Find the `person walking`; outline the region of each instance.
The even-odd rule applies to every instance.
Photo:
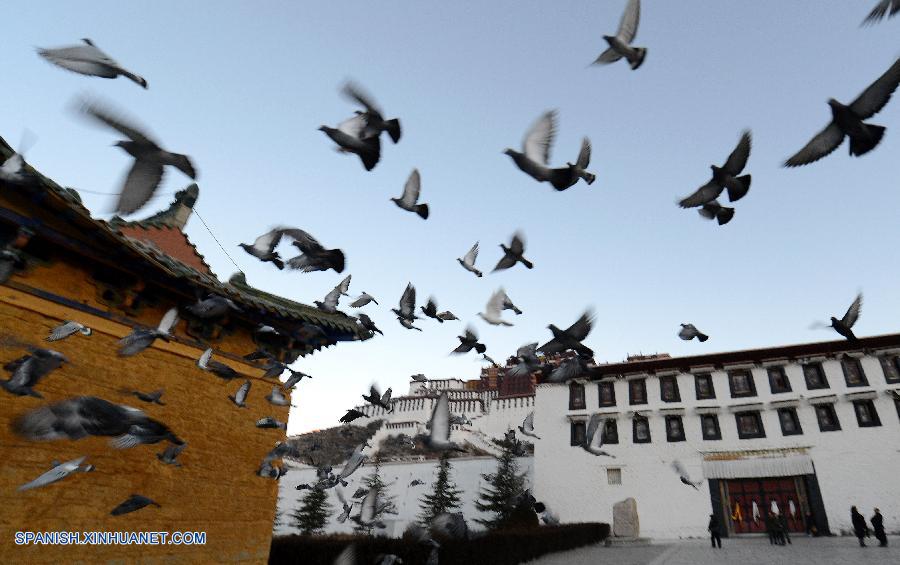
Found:
[[[883,524],[883,518],[878,508],[874,508],[875,513],[870,521],[873,527],[875,537],[878,539],[880,547],[887,547],[888,544],[886,535]]]
[[[781,538],[781,542],[783,546],[786,540],[787,544],[792,544],[790,537],[787,518],[785,514],[783,513],[778,516],[779,531]]]
[[[868,535],[868,527],[865,518],[860,514],[855,506],[851,506],[851,519],[855,535],[858,539],[861,547],[865,547],[864,537]]]
[[[777,536],[777,529],[774,517],[774,514],[770,511],[768,511],[765,517],[765,526],[767,533],[769,537],[770,545],[774,545],[778,543]]]
[[[720,531],[718,522],[715,519],[714,515],[710,513],[710,519],[708,527],[708,531],[710,532],[712,548],[720,548],[722,547]]]

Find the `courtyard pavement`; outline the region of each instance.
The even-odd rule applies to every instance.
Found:
[[[900,536],[889,536],[889,548],[877,547],[877,540],[870,538],[866,539],[867,547],[859,547],[855,537],[831,537],[809,538],[805,537],[792,537],[793,545],[772,546],[765,537],[753,538],[723,539],[723,549],[712,550],[708,540],[691,540],[659,541],[644,547],[614,547],[608,548],[598,545],[550,555],[528,562],[531,565],[716,565],[757,563],[762,564],[808,565],[865,564],[900,564]]]

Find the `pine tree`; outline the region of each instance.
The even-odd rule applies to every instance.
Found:
[[[379,457],[375,457],[372,474],[362,479],[362,483],[369,492],[374,490],[376,498],[376,503],[377,507],[374,516],[373,521],[377,522],[386,514],[397,514],[398,511],[394,502],[395,497],[387,494],[394,483],[385,483],[381,476],[381,461]],[[372,534],[373,526],[356,525],[353,530],[361,533]]]
[[[498,467],[495,473],[482,474],[482,478],[490,485],[483,488],[479,495],[480,499],[475,501],[476,508],[481,512],[494,514],[491,518],[475,520],[489,529],[495,529],[505,525],[514,512],[519,495],[523,492],[525,485],[525,474],[519,474],[513,442],[503,442],[503,451],[497,459]]]
[[[446,451],[441,454],[437,479],[434,484],[433,494],[426,494],[420,499],[422,504],[422,511],[419,516],[419,520],[425,525],[430,524],[434,517],[445,512],[450,512],[461,506],[460,497],[461,492],[449,478],[451,467],[449,460],[449,455]]]
[[[328,519],[332,509],[328,501],[328,497],[327,492],[323,489],[311,488],[303,497],[301,503],[301,507],[293,513],[294,525],[303,535],[308,535],[320,533],[328,522]]]

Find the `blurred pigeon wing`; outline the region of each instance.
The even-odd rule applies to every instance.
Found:
[[[342,89],[343,94],[354,100],[364,107],[370,112],[379,114],[382,112],[372,100],[371,96],[366,93],[360,86],[349,81]]]
[[[636,36],[639,23],[640,13],[640,0],[630,0],[623,14],[617,34],[617,37],[625,43],[630,44]]]
[[[860,314],[862,301],[862,294],[860,293],[848,309],[842,319],[842,323],[848,327],[852,327],[856,322]]]
[[[118,73],[105,64],[93,61],[78,60],[63,58],[47,51],[40,51],[39,54],[52,63],[67,70],[83,75],[94,76],[105,78],[114,78],[118,76]]]
[[[686,469],[682,463],[678,460],[674,460],[672,463],[672,468],[682,477],[688,478],[688,473]]]
[[[342,122],[337,125],[337,129],[350,136],[359,139],[368,123],[366,116],[362,114],[353,117]]]
[[[439,398],[434,408],[430,421],[430,434],[432,439],[436,439],[445,442],[449,440],[450,435],[449,416],[449,398],[447,393],[443,392]]]
[[[590,332],[592,328],[593,318],[593,313],[589,310],[584,313],[580,319],[566,330],[566,333],[570,335],[574,339],[578,341],[583,341]]]
[[[67,321],[62,324],[52,329],[47,341],[55,341],[60,340],[72,335],[78,331],[81,326],[79,323],[72,321]]]
[[[844,132],[832,121],[826,128],[819,133],[803,148],[797,153],[785,162],[785,166],[790,167],[805,165],[816,161],[826,156],[831,153],[840,146],[844,138]]]
[[[589,445],[598,447],[600,446],[595,444],[595,438],[600,439],[597,437],[603,435],[598,432],[602,417],[598,414],[593,414],[590,419],[587,430],[586,437],[588,441]]]
[[[126,122],[119,117],[114,116],[109,110],[103,109],[96,103],[86,102],[83,107],[83,111],[102,123],[118,131],[130,139],[142,145],[147,145],[158,146],[158,144],[150,139],[147,135]]]
[[[555,137],[556,129],[556,110],[551,110],[542,115],[535,123],[527,133],[523,143],[523,151],[526,157],[532,161],[546,165],[548,163],[550,155],[550,149]]]
[[[357,565],[357,555],[356,551],[355,546],[349,544],[338,556],[335,560],[333,565]]]
[[[420,189],[420,175],[417,169],[413,169],[413,170],[405,184],[403,194],[401,198],[403,204],[407,206],[411,206],[415,205],[419,197]]]
[[[877,113],[885,106],[900,83],[900,57],[888,70],[872,84],[850,105],[850,109],[861,119],[868,119]]]
[[[863,24],[871,24],[881,20],[887,15],[893,16],[898,12],[900,12],[900,0],[881,0],[869,14],[864,21]]]
[[[179,320],[177,308],[172,308],[165,313],[158,327],[158,330],[166,334],[170,334],[172,330]]]
[[[589,166],[591,154],[592,149],[590,140],[586,137],[584,137],[582,143],[582,144],[576,163],[577,168],[584,169]]]
[[[486,306],[486,314],[493,318],[499,318],[501,313],[506,296],[504,290],[501,288],[493,293]]]
[[[685,208],[697,207],[716,199],[723,190],[723,187],[717,185],[715,182],[711,181],[701,187],[691,195],[683,199],[678,203],[680,207]]]
[[[160,183],[164,173],[162,164],[155,161],[136,159],[127,176],[116,207],[117,212],[127,214],[135,212],[150,200]]]
[[[297,247],[304,253],[320,251],[324,250],[324,247],[312,236],[303,230],[291,228],[281,230],[283,234],[293,239]]]
[[[723,168],[725,172],[733,176],[738,175],[745,167],[750,154],[752,141],[750,131],[744,131],[738,144],[729,156]]]
[[[521,255],[524,251],[524,236],[519,232],[517,232],[513,235],[511,243],[509,248],[514,254]]]
[[[352,275],[349,275],[339,283],[336,287],[342,295],[348,292],[350,285]]]
[[[472,267],[475,263],[478,255],[479,249],[479,244],[480,243],[476,242],[466,255],[463,258],[463,262]]]
[[[282,236],[282,232],[278,229],[275,229],[258,237],[254,242],[252,246],[259,251],[264,252],[270,252],[278,245]]]
[[[413,314],[415,307],[415,288],[409,283],[400,300],[400,306],[399,310],[406,316],[410,316]]]
[[[618,61],[623,56],[613,49],[608,47],[601,55],[597,57],[593,64],[609,64]]]

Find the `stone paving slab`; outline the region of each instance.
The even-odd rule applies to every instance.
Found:
[[[658,541],[651,546],[639,547],[605,547],[598,545],[546,556],[530,562],[529,565],[742,565],[754,563],[773,565],[877,565],[900,564],[900,536],[889,536],[889,548],[878,547],[875,538],[866,539],[867,547],[859,547],[855,537],[792,538],[793,544],[784,546],[771,546],[766,537],[723,539],[723,549],[712,549],[707,540]]]

